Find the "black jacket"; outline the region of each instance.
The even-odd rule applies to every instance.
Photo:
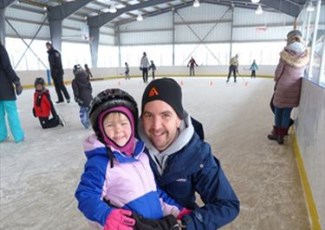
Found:
[[[64,72],[63,69],[62,65],[61,56],[60,52],[56,50],[53,48],[52,48],[46,52],[48,52],[48,57],[50,66],[51,74],[52,78],[63,77]]]
[[[92,87],[88,79],[88,76],[86,72],[82,70],[75,73],[75,77],[72,82],[72,87],[74,95],[75,100],[78,104],[79,106],[88,107],[90,106],[90,103],[92,99]]]
[[[5,48],[1,43],[0,45],[0,100],[16,100],[16,96],[14,86],[14,84],[19,84],[20,80],[19,78],[13,69],[11,65],[9,57]]]

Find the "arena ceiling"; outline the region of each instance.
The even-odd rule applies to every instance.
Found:
[[[63,19],[68,16],[70,20],[84,21],[87,20],[87,25],[99,27],[104,26],[113,27],[134,21],[140,13],[143,18],[154,16],[193,5],[193,0],[123,0],[18,0],[3,0],[2,4],[13,3],[10,7],[22,10],[40,13],[48,13],[49,18]],[[205,3],[221,5],[232,7],[237,7],[255,10],[259,4],[262,6],[264,11],[279,12],[289,15],[293,17],[297,17],[305,4],[306,4],[307,0],[261,0],[257,5],[250,0],[199,0],[200,3]],[[112,8],[117,10],[113,13],[111,12]]]

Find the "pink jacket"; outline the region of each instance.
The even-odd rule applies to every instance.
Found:
[[[309,53],[307,49],[302,53],[298,54],[292,51],[290,51],[285,48],[285,49],[281,51],[280,56],[280,60],[275,71],[275,75],[274,79],[276,83],[274,95],[273,104],[277,107],[281,108],[290,107],[290,108],[299,106],[300,93],[301,89],[302,78],[305,67],[309,60]]]

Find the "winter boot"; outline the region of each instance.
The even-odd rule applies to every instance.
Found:
[[[285,134],[286,135],[288,135],[288,131],[293,124],[294,124],[294,120],[292,119],[290,119],[289,125],[287,129],[286,127]]]
[[[278,136],[278,128],[275,126],[273,126],[273,129],[270,135],[269,133],[268,136],[267,136],[269,140],[277,140]]]
[[[287,132],[288,129],[286,128],[278,128],[278,133],[277,140],[278,144],[282,145],[284,142],[284,137]]]

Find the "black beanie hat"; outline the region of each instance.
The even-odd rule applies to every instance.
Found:
[[[143,112],[145,104],[151,101],[158,100],[159,100],[163,101],[171,106],[181,120],[183,117],[183,112],[184,114],[182,103],[182,93],[181,89],[179,85],[174,79],[170,78],[160,78],[162,79],[157,79],[150,82],[147,86],[143,94],[142,101],[142,106],[141,110],[143,114]]]

